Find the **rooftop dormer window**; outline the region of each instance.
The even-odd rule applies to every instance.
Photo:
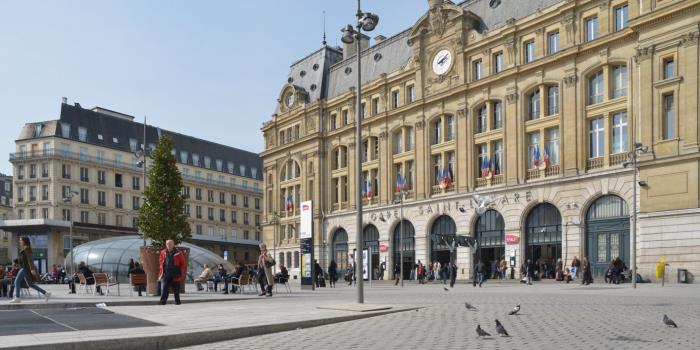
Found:
[[[34,127],[34,137],[36,138],[41,136],[42,126],[42,124],[35,124]]]
[[[113,143],[115,143],[115,144],[119,142],[117,137],[113,137]]]
[[[66,138],[70,138],[70,124],[62,122],[61,123],[61,133],[62,137]]]

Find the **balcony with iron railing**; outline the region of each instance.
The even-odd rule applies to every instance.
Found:
[[[450,183],[450,184],[446,186],[442,185],[433,185],[431,188],[431,194],[434,195],[445,194],[455,192],[454,183]]]
[[[596,158],[591,158],[587,159],[587,167],[586,165],[587,170],[598,169],[603,167],[605,158],[603,157],[594,157]]]
[[[140,173],[144,170],[136,165],[136,163],[127,163],[116,160],[108,160],[96,157],[90,155],[55,149],[46,149],[46,150],[22,152],[10,153],[10,162],[17,163],[28,161],[57,158],[63,160],[68,160],[87,163],[98,166],[109,167]],[[228,182],[181,174],[184,181],[192,182],[207,185],[212,185],[232,189],[260,194],[262,193],[262,189],[253,187],[239,185]]]
[[[624,153],[619,153],[611,154],[609,158],[609,165],[612,166],[624,163],[627,159],[627,153],[622,152]]]

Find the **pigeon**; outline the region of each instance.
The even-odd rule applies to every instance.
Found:
[[[471,310],[477,310],[479,309],[467,302],[465,302],[465,305],[466,309]]]
[[[668,326],[678,328],[678,327],[674,321],[670,319],[667,315],[664,314],[663,319],[663,323],[667,325]]]
[[[476,331],[478,336],[476,337],[482,337],[491,336],[490,334],[483,330],[480,326],[481,325],[477,325]]]
[[[516,315],[520,310],[520,304],[517,304],[514,309],[512,309],[509,313],[509,315]]]
[[[506,330],[500,322],[496,319],[495,321],[496,325],[496,331],[499,335],[508,337],[509,335]]]
[[[444,291],[449,291],[449,289],[448,289],[444,287],[443,286]]]

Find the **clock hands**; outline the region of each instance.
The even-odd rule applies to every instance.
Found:
[[[439,59],[437,63],[440,65],[443,65],[449,58],[449,54],[446,54],[444,55]]]

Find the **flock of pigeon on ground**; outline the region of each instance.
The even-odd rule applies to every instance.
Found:
[[[505,328],[501,322],[497,318],[495,321],[495,327],[497,334],[503,337],[507,337],[510,336]],[[662,321],[665,325],[671,327],[678,328],[675,322],[671,319],[664,313]],[[478,338],[485,337],[490,337],[491,334],[482,329],[478,323],[476,330],[477,336]],[[510,316],[517,315],[521,308],[521,304],[517,304],[508,314]],[[478,311],[478,308],[474,306],[468,302],[465,302],[465,309],[472,311]],[[446,288],[444,288],[445,291],[450,291]]]

